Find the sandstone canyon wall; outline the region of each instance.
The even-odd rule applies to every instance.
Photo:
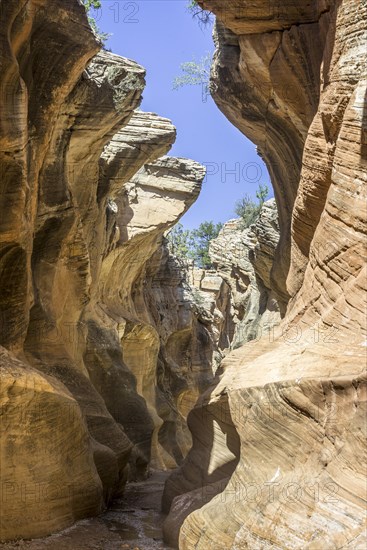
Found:
[[[163,504],[170,512],[166,522],[166,540],[184,549],[262,548],[324,550],[365,548],[366,383],[366,213],[367,167],[366,130],[367,4],[356,0],[293,2],[227,0],[202,0],[199,5],[216,13],[216,50],[212,71],[212,88],[215,101],[228,118],[256,144],[270,171],[279,212],[280,236],[270,281],[285,317],[275,331],[228,354],[214,383],[200,398],[188,419],[194,444],[181,469],[167,481]]]
[[[1,458],[1,540],[47,535],[73,523],[79,518],[99,513],[113,497],[121,494],[127,479],[145,478],[149,465],[162,468],[173,467],[181,462],[192,442],[184,417],[212,379],[212,356],[214,345],[210,329],[199,321],[185,292],[184,276],[166,250],[163,236],[197,198],[206,171],[197,162],[165,156],[175,139],[175,129],[168,119],[137,110],[145,84],[145,70],[136,63],[103,50],[89,26],[84,8],[78,0],[0,1],[1,119],[0,148],[0,268]]]
[[[263,204],[256,221],[247,229],[240,218],[231,220],[225,223],[217,238],[210,242],[209,255],[213,265],[212,269],[188,268],[192,297],[191,301],[196,305],[203,319],[211,328],[217,351],[214,360],[219,367],[222,358],[231,349],[235,348],[248,341],[260,338],[263,333],[273,329],[280,321],[279,306],[271,285],[271,274],[273,266],[275,250],[279,240],[279,232],[278,215],[275,200],[271,199]]]
[[[270,1],[206,0],[202,4],[217,15],[211,89],[218,106],[239,129],[255,142],[271,173],[279,219],[273,203],[265,205],[259,221],[247,231],[238,230],[236,221],[228,223],[210,249],[216,272],[200,274],[192,288],[178,261],[168,253],[164,235],[197,198],[205,169],[191,160],[165,157],[175,139],[175,127],[165,118],[138,110],[145,83],[145,70],[136,63],[101,50],[78,0],[0,0],[0,316],[1,540],[47,535],[99,511],[123,491],[127,479],[143,479],[152,468],[181,467],[165,485],[166,540],[184,549],[261,548],[364,549],[365,372],[366,122],[366,2],[355,0]]]
[[[217,273],[230,289],[230,307],[231,319],[227,321],[222,330],[222,340],[231,342],[231,348],[236,348],[245,342],[261,338],[263,333],[273,329],[280,322],[280,314],[278,302],[272,289],[271,278],[275,252],[279,239],[279,233],[278,212],[273,198],[262,205],[258,218],[249,228],[243,229],[241,219],[232,220],[226,223],[217,239],[211,241],[209,253]]]

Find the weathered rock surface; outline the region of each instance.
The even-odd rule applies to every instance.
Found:
[[[208,308],[195,305],[182,268],[167,252],[163,236],[195,200],[205,171],[196,162],[165,157],[176,136],[169,120],[137,110],[144,85],[144,69],[135,62],[101,51],[79,0],[0,0],[0,56],[2,79],[0,87],[0,272],[1,480],[0,539],[41,536],[61,529],[86,516],[97,514],[116,496],[121,496],[127,479],[146,477],[149,464],[162,468],[183,464],[166,485],[164,504],[171,511],[165,526],[166,539],[184,549],[263,548],[353,549],[365,547],[365,370],[366,332],[365,328],[366,116],[366,5],[356,0],[315,0],[306,4],[257,0],[250,6],[243,0],[205,0],[204,4],[218,14],[213,82],[214,97],[222,111],[257,144],[271,174],[279,213],[280,239],[276,246],[275,222],[270,211],[262,224],[239,236],[239,245],[247,247],[242,259],[225,230],[212,248],[219,272],[200,279],[200,292],[210,296]],[[254,340],[228,355],[213,378],[213,355],[236,333],[231,321],[238,321],[245,338]],[[285,318],[274,330],[273,317],[279,319],[276,302]],[[221,241],[230,253],[224,258]]]
[[[320,67],[325,46],[327,30],[332,27],[330,20],[330,6],[334,3],[327,1],[311,1],[304,7],[291,0],[282,3],[271,1],[258,1],[249,6],[241,1],[233,0],[224,5],[220,2],[203,2],[207,7],[219,14],[215,38],[217,46],[212,72],[212,86],[214,99],[219,107],[228,118],[257,145],[260,156],[264,159],[270,174],[278,207],[281,236],[273,269],[272,284],[284,309],[289,297],[285,284],[290,260],[290,229],[292,212],[300,178],[303,150],[309,127],[317,110],[320,94]]]
[[[277,211],[274,199],[270,199],[263,205],[256,223],[246,229],[241,229],[241,220],[233,220],[225,224],[218,238],[211,242],[209,253],[217,273],[226,283],[230,289],[231,321],[227,320],[226,325],[222,333],[230,339],[232,346],[236,347],[244,342],[260,338],[263,331],[278,324],[280,319],[279,308],[271,286],[270,276],[273,263],[275,250],[279,239],[279,231]],[[229,324],[234,327],[233,337]]]
[[[172,508],[165,527],[168,540],[184,549],[260,548],[335,549],[365,548],[366,544],[365,518],[366,416],[366,236],[366,111],[367,5],[353,0],[301,3],[287,2],[228,2],[206,0],[200,3],[218,14],[217,50],[213,66],[214,96],[221,110],[256,143],[270,170],[279,211],[281,236],[270,282],[287,313],[277,330],[230,353],[222,363],[222,373],[189,415],[189,425],[193,435],[193,448],[179,471],[166,484],[165,507]]]
[[[224,356],[231,350],[248,341],[261,338],[262,332],[272,330],[280,322],[280,314],[278,304],[271,287],[270,276],[279,235],[278,219],[275,201],[272,199],[264,203],[255,223],[248,228],[244,228],[241,219],[234,219],[225,223],[217,238],[210,242],[209,255],[213,265],[211,269],[203,269],[195,267],[194,263],[184,262],[184,270],[187,274],[186,281],[187,290],[186,294],[195,317],[201,326],[205,326],[211,342],[210,352],[203,364],[211,357],[213,374],[217,371]]]
[[[184,275],[162,245],[162,234],[174,224],[198,195],[205,170],[196,163],[182,159],[163,157],[155,162],[148,163],[129,181],[115,199],[115,206],[110,221],[111,227],[116,226],[118,237],[116,248],[103,260],[101,283],[101,300],[113,319],[117,322],[124,362],[136,379],[138,393],[145,399],[153,425],[152,436],[142,434],[142,440],[139,444],[144,445],[144,457],[140,457],[146,465],[152,457],[152,465],[159,467],[172,467],[182,460],[190,445],[191,439],[186,427],[185,417],[179,409],[178,400],[182,400],[184,392],[193,392],[195,397],[212,378],[210,340],[205,329],[197,324],[189,301],[184,292]],[[208,343],[208,358],[205,358],[205,345],[202,352],[204,356],[196,360],[198,373],[190,375],[195,361],[195,352],[191,348],[198,345],[201,329]],[[132,417],[129,435],[133,441],[137,439],[140,423]]]
[[[223,357],[229,350],[237,347],[244,342],[260,338],[264,331],[272,330],[280,322],[280,312],[274,293],[271,289],[270,277],[276,248],[279,238],[278,216],[275,201],[272,199],[265,202],[255,223],[248,228],[244,228],[241,219],[234,219],[225,223],[217,238],[210,242],[209,253],[213,266],[211,270],[197,268],[192,266],[188,266],[191,300],[199,317],[210,329],[215,346],[213,357],[213,371],[215,372]]]
[[[84,8],[77,0],[28,1],[1,2],[0,57],[2,70],[0,154],[1,186],[0,203],[1,437],[1,540],[42,536],[63,528],[83,517],[99,513],[114,496],[120,495],[128,478],[145,476],[150,462],[165,467],[180,463],[191,442],[184,420],[192,403],[212,378],[210,355],[212,345],[206,328],[199,326],[183,294],[180,275],[170,268],[162,237],[197,198],[205,169],[194,161],[164,157],[175,139],[175,129],[167,119],[137,111],[144,85],[145,70],[134,62],[104,51],[98,54],[100,46],[89,27]],[[174,359],[187,352],[186,368]],[[160,290],[165,276],[169,277],[164,289]]]

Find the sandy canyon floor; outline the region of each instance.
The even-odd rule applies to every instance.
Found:
[[[160,512],[161,500],[164,484],[168,474],[164,472],[155,471],[149,479],[143,482],[131,483],[127,486],[124,498],[114,502],[110,509],[97,517],[79,521],[73,526],[58,533],[42,539],[22,540],[10,543],[0,544],[1,549],[8,549],[25,548],[31,550],[47,548],[55,550],[147,550],[164,549],[168,550],[171,548],[162,542],[162,523],[165,516]]]

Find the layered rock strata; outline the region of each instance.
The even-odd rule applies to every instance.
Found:
[[[193,304],[204,323],[211,327],[217,351],[213,356],[214,372],[224,355],[244,342],[260,338],[264,331],[272,330],[280,321],[280,311],[275,295],[271,288],[271,273],[275,251],[279,238],[279,230],[277,210],[275,200],[271,199],[263,204],[256,222],[246,229],[241,219],[234,219],[225,223],[217,238],[210,242],[209,253],[213,266],[210,270],[189,266],[188,270]]]
[[[203,2],[203,6],[218,14],[215,36],[217,46],[212,71],[212,84],[213,96],[218,106],[234,125],[254,142],[269,171],[277,202],[281,235],[276,260],[273,267],[272,284],[284,309],[289,297],[285,283],[290,261],[290,234],[291,218],[301,172],[303,150],[309,127],[317,111],[323,75],[320,71],[324,51],[329,47],[327,43],[327,31],[332,28],[330,9],[334,3],[328,0],[314,0],[304,7],[291,0],[282,3],[271,1],[256,1],[249,6],[241,0],[231,0],[225,5],[221,2]]]
[[[257,220],[253,225],[245,229],[241,228],[242,223],[240,219],[230,221],[225,224],[218,238],[211,242],[209,253],[216,272],[228,286],[230,290],[230,309],[227,315],[227,320],[222,329],[223,346],[226,340],[231,342],[231,347],[235,348],[247,341],[261,338],[262,333],[277,325],[280,319],[279,307],[273,291],[270,278],[274,259],[274,255],[279,239],[279,230],[277,210],[274,198],[263,204]]]
[[[166,525],[167,539],[185,549],[259,548],[336,549],[364,548],[366,544],[365,523],[366,389],[366,235],[366,111],[367,5],[353,0],[301,3],[256,2],[228,1],[207,0],[199,3],[217,13],[217,47],[213,69],[214,96],[219,106],[242,131],[256,143],[271,172],[280,218],[280,237],[271,282],[287,313],[276,331],[257,342],[250,342],[227,356],[222,365],[223,373],[202,397],[188,417],[194,444],[182,468],[166,485],[165,508],[172,507]]]
[[[194,399],[212,377],[211,363],[201,361],[211,347],[205,328],[199,327],[182,295],[179,275],[168,269],[162,236],[197,198],[205,169],[194,161],[165,157],[176,136],[171,122],[151,113],[136,112],[144,86],[144,69],[134,62],[102,50],[89,26],[84,7],[76,0],[28,1],[1,1],[0,52],[2,70],[0,156],[1,175],[0,224],[1,499],[0,540],[46,535],[69,525],[80,518],[99,513],[114,496],[120,495],[128,478],[146,475],[149,463],[165,467],[180,463],[191,442],[183,421]],[[187,366],[181,371],[182,362],[175,362],[181,351],[187,353]],[[168,271],[171,286],[163,280]],[[196,353],[195,369],[190,368]],[[200,334],[204,345],[197,345]]]

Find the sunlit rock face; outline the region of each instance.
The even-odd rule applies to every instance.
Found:
[[[90,29],[84,7],[76,0],[31,1],[27,3],[9,0],[0,3],[1,115],[0,150],[1,191],[0,200],[1,490],[0,540],[43,536],[69,525],[80,518],[99,513],[113,497],[121,494],[128,478],[145,477],[149,464],[165,467],[179,464],[192,442],[184,420],[198,394],[212,378],[211,361],[212,344],[207,329],[199,324],[183,293],[183,275],[171,265],[163,243],[164,234],[198,197],[205,168],[190,160],[165,157],[175,139],[175,129],[169,121],[154,114],[137,111],[145,83],[145,70],[134,62],[102,50]],[[186,353],[186,368],[181,366]]]
[[[271,199],[263,204],[258,218],[255,223],[248,228],[241,228],[241,219],[233,220],[226,223],[217,239],[213,240],[210,245],[210,255],[217,273],[230,289],[230,307],[226,315],[226,321],[222,331],[223,346],[226,340],[231,342],[232,347],[237,347],[244,342],[260,338],[263,332],[277,325],[280,319],[279,307],[272,288],[270,277],[274,259],[274,254],[279,238],[278,216],[275,201]]]
[[[123,361],[136,380],[136,391],[146,401],[152,426],[140,421],[122,404],[121,406],[129,418],[128,436],[136,443],[142,472],[150,460],[152,466],[165,468],[175,466],[182,461],[190,446],[191,438],[186,427],[187,409],[181,407],[182,400],[194,403],[199,392],[205,388],[212,379],[211,357],[214,347],[208,330],[198,322],[185,289],[185,276],[179,264],[171,257],[162,241],[163,233],[176,222],[198,195],[204,175],[204,168],[191,160],[162,157],[143,166],[121,189],[121,193],[115,197],[109,223],[113,236],[109,242],[116,242],[103,261],[100,282],[100,299],[104,308],[115,321],[121,343]],[[147,129],[152,121],[158,124],[152,115],[146,115]],[[119,177],[126,178],[124,172],[112,179],[116,183]],[[142,118],[142,113],[133,116],[131,124],[135,124],[135,117]],[[199,345],[201,334],[204,339],[204,345]],[[115,408],[118,400],[111,396]],[[129,124],[125,132],[129,135]],[[146,149],[151,153],[152,145]]]
[[[301,172],[303,150],[309,127],[317,111],[320,97],[320,88],[323,77],[320,69],[326,44],[327,32],[330,26],[330,1],[311,1],[306,6],[293,0],[282,2],[260,0],[249,5],[241,0],[233,0],[226,3],[206,1],[204,5],[218,14],[215,34],[216,50],[212,71],[212,94],[218,106],[234,125],[255,143],[269,170],[278,206],[281,235],[276,259],[273,269],[272,283],[283,310],[289,298],[285,283],[290,261],[289,247],[291,218]]]
[[[366,264],[365,260],[366,188],[367,155],[365,141],[366,110],[367,6],[355,0],[332,2],[253,2],[251,8],[243,1],[223,2],[207,0],[201,4],[217,13],[217,47],[213,69],[214,97],[222,111],[256,143],[270,170],[278,207],[281,234],[271,281],[286,314],[278,329],[232,352],[223,360],[222,373],[188,416],[194,444],[180,471],[167,483],[164,505],[171,508],[166,524],[166,539],[184,549],[294,548],[301,549],[357,549],[366,547],[365,520],[366,393],[365,374],[366,346]]]
[[[278,216],[275,200],[271,199],[263,204],[257,219],[250,227],[245,227],[242,219],[234,219],[225,223],[217,238],[210,242],[209,253],[212,263],[212,269],[201,269],[190,265],[188,269],[191,292],[191,300],[200,317],[211,329],[216,345],[216,351],[213,355],[213,368],[218,367],[222,359],[229,351],[245,342],[260,338],[263,332],[278,325],[280,320],[280,311],[275,295],[271,288],[271,272],[279,236]]]

